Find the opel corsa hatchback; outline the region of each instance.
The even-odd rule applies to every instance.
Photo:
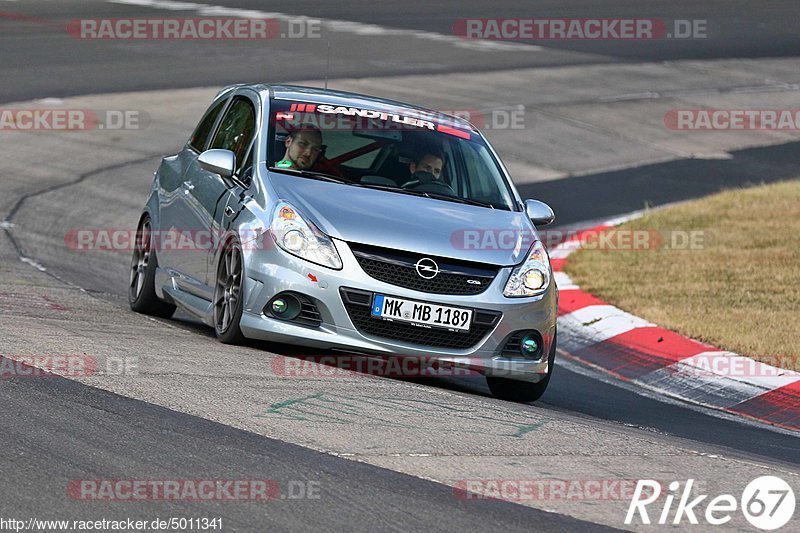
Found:
[[[163,158],[139,223],[130,276],[129,302],[132,310],[162,317],[171,316],[177,305],[214,328],[220,341],[233,344],[251,338],[359,354],[421,357],[445,366],[468,367],[485,375],[494,396],[519,401],[534,401],[544,393],[552,373],[556,346],[557,291],[547,253],[534,226],[553,222],[551,208],[535,200],[522,201],[500,159],[481,133],[468,121],[397,102],[350,93],[296,86],[238,85],[220,91],[180,153]]]

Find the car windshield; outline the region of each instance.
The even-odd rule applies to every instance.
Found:
[[[465,126],[442,117],[406,110],[384,111],[365,108],[278,100],[273,102],[270,123],[271,147],[268,165],[272,171],[291,173],[311,179],[322,179],[355,186],[376,188],[392,192],[427,197],[444,201],[463,203],[496,209],[515,210],[515,204],[511,191],[495,158],[480,135]]]

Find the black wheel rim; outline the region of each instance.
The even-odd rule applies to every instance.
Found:
[[[137,300],[141,294],[144,286],[147,268],[149,264],[151,253],[151,228],[149,219],[143,222],[136,235],[131,265],[129,289],[129,294],[132,301]]]
[[[241,254],[237,246],[231,245],[226,251],[220,263],[216,282],[214,302],[214,316],[215,326],[218,332],[223,333],[227,331],[233,322],[240,296],[241,284]]]

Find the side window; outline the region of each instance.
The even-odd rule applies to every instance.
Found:
[[[239,170],[245,163],[245,157],[255,133],[255,111],[249,99],[242,97],[236,97],[231,105],[222,120],[210,147],[212,149],[226,149],[232,151],[236,156],[236,165]]]
[[[227,98],[225,98],[213,105],[198,125],[195,130],[189,142],[190,146],[199,152],[202,152],[211,133],[217,118],[223,108]]]
[[[469,189],[472,196],[478,199],[490,199],[495,190],[492,182],[486,182],[492,177],[484,175],[480,171],[486,166],[481,159],[482,154],[479,154],[475,151],[476,147],[470,143],[462,143],[462,151],[467,169],[467,176],[469,176]],[[479,149],[484,150],[481,146]]]
[[[489,202],[496,205],[514,206],[514,201],[505,185],[503,177],[493,158],[485,146],[471,142],[458,143],[461,150],[466,171],[467,182],[465,184],[467,191],[472,198]]]

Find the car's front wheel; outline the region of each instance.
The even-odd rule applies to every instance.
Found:
[[[523,403],[530,403],[539,400],[547,388],[553,372],[556,349],[556,334],[554,334],[552,345],[548,357],[548,371],[544,378],[538,382],[534,383],[506,378],[487,376],[487,383],[492,395],[499,399]]]
[[[233,239],[225,246],[218,266],[213,303],[213,318],[217,339],[226,344],[241,344],[245,339],[239,325],[243,309],[243,276],[244,268],[242,250],[237,240]]]
[[[144,215],[141,220],[137,229],[131,264],[128,297],[130,308],[137,312],[163,318],[170,318],[176,310],[176,306],[160,300],[155,291],[155,275],[157,264],[151,221],[149,215]]]

